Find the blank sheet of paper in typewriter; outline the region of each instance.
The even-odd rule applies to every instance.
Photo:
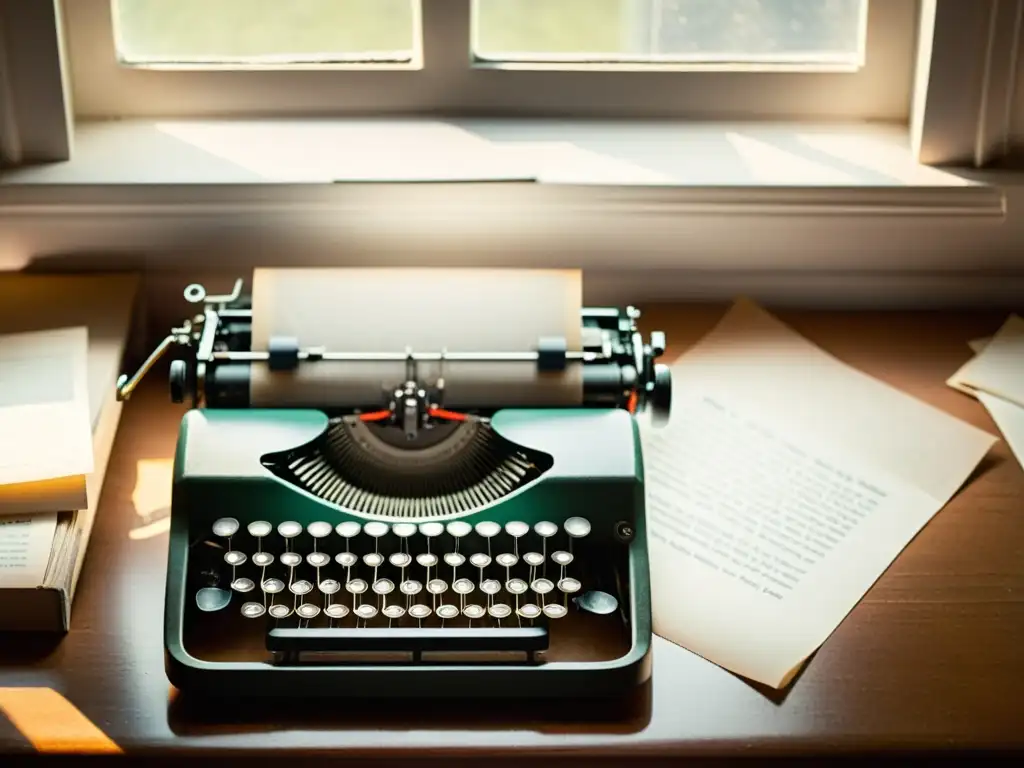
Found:
[[[53,501],[62,510],[85,508],[85,475],[93,470],[92,438],[87,387],[87,328],[76,327],[0,336],[0,514],[18,506],[19,487],[38,499],[40,489],[28,487],[36,483],[52,483]]]
[[[674,399],[669,427],[644,432],[655,632],[736,673],[774,687],[785,687],[809,655],[821,645],[905,546],[959,488],[996,440],[991,436],[850,367],[817,348],[753,304],[743,301],[697,346],[674,366]]]
[[[350,269],[257,269],[254,274],[252,350],[266,350],[271,336],[295,336],[301,348],[320,346],[332,352],[457,352],[529,352],[536,349],[541,336],[564,336],[568,350],[581,350],[582,281],[578,270],[455,269]],[[251,377],[251,401],[254,406],[384,405],[385,389],[401,385],[405,378],[405,362],[316,363],[302,365],[297,371],[272,372],[265,366],[255,366]],[[569,365],[564,372],[539,373],[536,362],[449,362],[444,363],[445,404],[458,407],[578,405],[582,400],[582,365]],[[433,385],[442,371],[437,363],[421,363],[417,371],[421,384]]]

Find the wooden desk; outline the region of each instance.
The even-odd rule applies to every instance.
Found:
[[[169,467],[182,408],[170,405],[157,376],[127,406],[109,470],[98,521],[77,596],[71,633],[61,641],[5,639],[0,651],[0,686],[48,686],[61,693],[129,754],[214,753],[224,758],[263,749],[368,756],[469,757],[580,757],[590,763],[651,757],[840,754],[864,755],[879,751],[1022,750],[1024,744],[1024,563],[1024,473],[1000,441],[972,481],[907,548],[783,695],[765,692],[678,647],[655,638],[653,680],[617,712],[596,712],[590,704],[416,702],[385,705],[304,702],[253,709],[241,702],[230,711],[210,712],[174,696],[164,675],[161,634],[166,534],[163,527],[169,490],[159,473]],[[779,312],[795,328],[842,359],[949,412],[998,434],[980,404],[944,386],[944,379],[970,356],[965,341],[997,330],[1003,314]],[[673,356],[710,329],[722,307],[658,307],[648,311],[645,323],[668,331]],[[0,752],[29,748],[11,725],[0,719]]]

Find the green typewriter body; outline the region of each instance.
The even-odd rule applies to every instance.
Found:
[[[665,348],[659,337],[637,349],[636,310],[583,310],[590,352],[574,359],[598,372],[583,378],[588,400],[580,407],[526,407],[456,410],[417,382],[414,352],[405,351],[408,386],[383,408],[251,407],[246,401],[252,365],[290,369],[332,358],[317,350],[314,362],[295,341],[272,341],[270,351],[252,352],[249,331],[250,307],[237,286],[231,295],[212,297],[191,285],[185,298],[207,305],[197,324],[175,329],[135,377],[118,381],[124,399],[163,349],[183,346],[191,353],[171,362],[172,399],[194,398],[181,424],[174,464],[164,622],[166,671],[171,682],[184,693],[258,697],[583,697],[623,695],[650,677],[651,618],[642,450],[635,413],[645,407],[667,416],[670,380],[651,360]],[[575,361],[556,341],[540,340],[534,360],[557,369]]]

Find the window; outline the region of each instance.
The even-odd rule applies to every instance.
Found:
[[[193,0],[112,0],[112,18],[118,60],[124,65],[203,65],[214,66],[358,63],[411,63],[419,57],[419,4],[413,0]]]
[[[63,0],[63,8],[76,111],[79,117],[330,114],[478,114],[560,116],[743,118],[845,118],[906,121],[909,115],[917,23],[917,0],[287,0]]]
[[[475,0],[473,53],[481,61],[573,62],[626,62],[704,64],[710,63],[767,65],[792,64],[858,67],[863,66],[868,0],[639,0],[552,0],[542,3],[529,0]]]

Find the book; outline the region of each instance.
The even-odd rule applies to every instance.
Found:
[[[0,516],[76,509],[86,506],[86,477],[93,469],[92,437],[87,390],[88,329],[83,326],[69,328],[0,335]]]
[[[70,625],[73,597],[85,557],[122,408],[114,390],[133,327],[139,283],[138,276],[127,274],[60,275],[54,274],[0,274],[0,334],[5,336],[71,329],[84,329],[86,340],[86,393],[92,469],[84,473],[85,494],[76,504],[57,510],[22,510],[15,514],[0,514],[0,631],[18,630],[66,632]],[[51,498],[53,489],[47,489],[39,498]]]

